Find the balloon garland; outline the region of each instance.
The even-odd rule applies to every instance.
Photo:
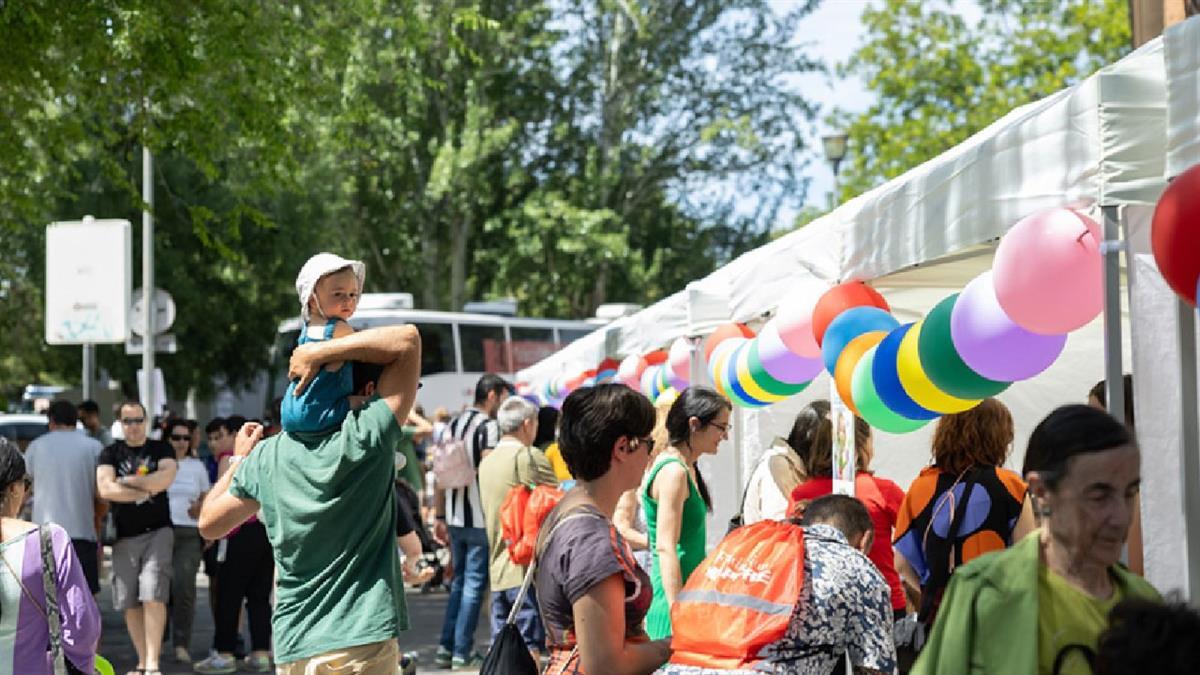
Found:
[[[1099,226],[1092,219],[1068,209],[1048,209],[1023,218],[1000,240],[993,268],[972,280],[963,291],[942,299],[921,321],[900,325],[883,296],[859,279],[837,284],[819,296],[789,299],[757,333],[742,323],[722,324],[704,340],[702,351],[714,388],[738,406],[758,409],[802,392],[822,371],[828,372],[845,404],[874,427],[894,434],[920,429],[938,416],[966,411],[1017,382],[1037,376],[1053,364],[1065,348],[1067,333],[1092,321],[1102,310]],[[1200,172],[1197,166],[1171,185],[1156,211],[1152,239],[1167,281],[1191,303],[1200,289]],[[652,401],[675,395],[689,384],[693,343],[679,337],[665,350],[604,360],[594,371],[548,379],[539,395],[546,401],[560,401],[572,390],[587,383],[614,380],[641,391]]]

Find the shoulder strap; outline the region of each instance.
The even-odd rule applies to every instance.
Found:
[[[42,575],[46,606],[46,614],[50,643],[50,650],[53,660],[55,675],[66,675],[67,672],[62,648],[61,637],[62,624],[58,598],[56,571],[51,534],[49,527],[43,525],[40,529],[40,537],[42,565]]]
[[[334,330],[337,324],[337,319],[329,319],[324,327],[323,338],[325,341],[329,341],[333,336]]]
[[[536,549],[529,565],[524,579],[506,621],[507,625],[515,623],[518,612],[531,585],[534,573],[537,566],[539,555]],[[600,517],[582,508],[560,518],[549,530],[544,541],[547,545],[555,530],[564,523],[575,518],[588,517]]]
[[[738,520],[740,526],[744,511],[745,505],[749,489],[762,464],[769,461],[770,455],[770,447],[759,459],[751,473],[744,487],[738,510],[734,517]]]

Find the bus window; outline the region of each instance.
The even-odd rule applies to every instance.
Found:
[[[564,346],[593,332],[595,328],[574,329],[564,328],[558,328],[560,346]]]
[[[455,361],[453,333],[451,324],[433,323],[416,323],[416,327],[420,335],[422,344],[422,352],[421,375],[429,375],[445,372],[457,372]]]
[[[509,372],[507,355],[505,344],[504,330],[502,326],[460,323],[458,328],[461,346],[463,372],[497,373]]]
[[[555,341],[553,329],[548,327],[544,328],[523,326],[510,326],[510,348],[512,355],[514,371],[530,367],[559,350]]]

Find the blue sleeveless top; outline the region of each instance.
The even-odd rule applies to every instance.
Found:
[[[295,396],[296,381],[290,382],[281,404],[281,427],[287,432],[315,433],[334,430],[340,427],[349,411],[349,404],[347,397],[353,393],[352,363],[347,361],[336,372],[322,368],[300,396]],[[300,333],[298,344],[302,345],[308,342],[328,341],[332,338],[337,319],[329,319],[325,326],[323,337],[319,339],[309,337],[307,324]]]

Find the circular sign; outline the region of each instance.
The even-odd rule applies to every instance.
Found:
[[[171,327],[176,316],[176,307],[171,295],[161,288],[155,288],[152,301],[154,309],[153,324],[153,330],[155,334],[163,334]],[[138,335],[144,335],[145,316],[143,312],[143,291],[140,287],[133,292],[134,299],[129,312],[130,331]]]

